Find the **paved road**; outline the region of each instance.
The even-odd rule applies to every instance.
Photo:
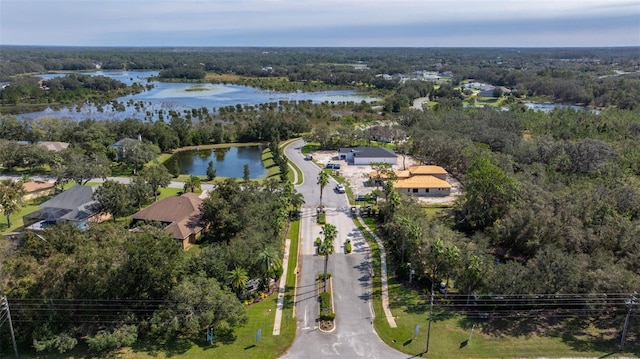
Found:
[[[336,318],[336,329],[331,333],[320,332],[317,328],[318,309],[316,285],[316,278],[323,270],[324,258],[316,255],[313,243],[322,228],[315,223],[315,208],[319,203],[319,187],[316,183],[319,170],[317,166],[303,158],[300,152],[302,140],[293,143],[285,149],[286,156],[297,164],[303,172],[304,183],[295,189],[305,196],[305,205],[302,212],[300,253],[301,267],[296,296],[297,336],[292,346],[284,358],[407,358],[409,355],[398,352],[384,344],[374,331],[372,323],[371,299],[370,252],[365,240],[350,217],[350,210],[346,196],[333,191],[336,183],[332,178],[323,195],[323,203],[327,208],[327,222],[337,226],[338,236],[335,243],[336,252],[329,257],[328,271],[332,273],[333,295]],[[344,243],[347,238],[352,240],[353,254],[344,254]]]

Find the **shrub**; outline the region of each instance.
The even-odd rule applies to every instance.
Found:
[[[326,214],[324,213],[319,213],[317,219],[317,223],[320,224],[325,224],[326,222]]]
[[[320,320],[327,321],[331,321],[335,320],[335,313],[331,312],[327,313],[321,313],[320,316]]]
[[[318,280],[324,280],[324,273],[323,275],[322,273],[318,275]],[[326,278],[327,279],[331,278],[331,273],[327,273]]]
[[[87,338],[87,342],[90,348],[91,349],[99,352],[110,351],[126,346],[132,345],[137,339],[138,334],[137,330],[137,326],[131,325],[125,325],[112,331],[100,331],[99,333],[92,337]]]

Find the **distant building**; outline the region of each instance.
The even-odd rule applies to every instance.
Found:
[[[47,150],[51,151],[58,152],[62,151],[66,149],[70,146],[70,144],[66,142],[50,141],[39,141],[35,144],[45,147]],[[22,145],[26,145],[30,143],[27,141],[17,141],[15,142]]]
[[[55,192],[55,188],[54,183],[50,182],[40,181],[31,181],[23,183],[23,187],[26,193],[23,197],[23,200],[26,201],[37,198],[50,195]]]
[[[344,160],[355,165],[368,165],[372,163],[387,163],[393,165],[397,163],[397,156],[394,151],[387,148],[373,146],[375,147],[366,147],[344,148],[339,148],[339,159]]]

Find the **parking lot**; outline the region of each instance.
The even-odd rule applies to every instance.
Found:
[[[325,167],[329,163],[341,165],[339,169],[333,171],[339,171],[340,176],[345,178],[354,195],[364,195],[369,194],[377,188],[369,184],[369,174],[372,170],[370,165],[351,165],[343,160],[338,160],[338,155],[337,151],[317,151],[312,153],[313,161]],[[420,202],[437,204],[435,203],[448,204],[453,203],[460,194],[460,182],[451,176],[447,176],[447,181],[452,187],[450,196],[444,197],[416,197]],[[395,170],[401,170],[405,167],[419,163],[412,157],[407,155],[403,162],[403,158],[400,154],[398,158],[398,164],[391,166]]]

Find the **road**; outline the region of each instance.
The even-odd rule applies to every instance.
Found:
[[[330,333],[320,332],[317,327],[318,309],[316,282],[317,275],[323,272],[324,258],[315,254],[314,239],[320,236],[321,227],[317,225],[315,209],[319,202],[319,187],[316,182],[319,169],[316,165],[304,159],[300,152],[303,140],[295,141],[285,149],[285,155],[303,171],[304,183],[296,187],[297,191],[303,194],[306,202],[302,209],[300,255],[301,270],[295,299],[296,305],[297,333],[294,343],[284,358],[406,358],[410,356],[396,351],[385,344],[377,335],[372,324],[373,316],[371,308],[371,268],[370,251],[362,234],[357,228],[350,216],[350,209],[346,195],[337,193],[334,188],[337,183],[331,179],[323,194],[323,203],[327,209],[327,222],[337,226],[338,235],[335,244],[335,253],[329,257],[328,271],[332,274],[333,299],[336,316],[336,329]],[[344,243],[348,237],[354,246],[352,254],[344,254]]]

